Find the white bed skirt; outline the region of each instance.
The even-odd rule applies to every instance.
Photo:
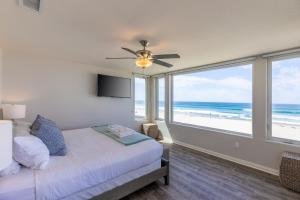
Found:
[[[116,187],[122,185],[140,177],[158,169],[161,167],[161,160],[158,160],[148,165],[136,170],[130,172],[121,176],[108,181],[104,183],[99,184],[95,186],[73,194],[63,199],[64,200],[83,200],[90,199],[95,196],[99,195]]]

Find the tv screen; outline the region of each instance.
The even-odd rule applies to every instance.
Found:
[[[131,96],[131,80],[128,78],[124,78],[112,76],[110,76],[98,74],[98,96],[103,97],[111,97],[126,98],[130,98]]]

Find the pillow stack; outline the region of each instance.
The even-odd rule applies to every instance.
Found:
[[[65,156],[67,151],[65,143],[64,138],[61,131],[54,122],[39,115],[34,122],[30,127],[30,124],[25,122],[18,122],[13,128],[13,133],[14,137],[13,142],[13,161],[10,166],[0,172],[0,177],[15,174],[19,172],[21,167],[20,164],[26,167],[33,169],[45,169],[50,159],[50,155],[53,156]]]

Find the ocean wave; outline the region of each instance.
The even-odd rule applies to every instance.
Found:
[[[248,108],[244,108],[243,111],[248,112],[252,112],[252,109]]]
[[[233,104],[235,103],[227,104],[229,103],[224,104],[220,103],[186,103],[181,105],[174,105],[174,112],[179,114],[185,114],[190,116],[194,116],[214,118],[239,119],[238,120],[252,120],[252,111],[251,104]],[[272,121],[273,123],[286,124],[300,125],[300,106],[288,105],[277,105],[277,107],[273,108]],[[160,111],[164,109],[163,106],[159,106]]]
[[[273,113],[272,117],[272,121],[273,123],[284,124],[295,125],[299,126],[300,124],[300,117],[296,116],[282,115],[274,115]]]
[[[191,116],[195,116],[213,118],[222,118],[231,119],[246,120],[250,120],[252,119],[252,115],[251,112],[245,113],[228,113],[215,111],[203,110],[180,109],[174,109],[175,114],[183,114]],[[277,115],[273,115],[272,117],[272,121],[275,123],[286,124],[300,125],[300,117],[295,116]]]
[[[273,114],[272,113],[272,118],[275,119],[289,120],[298,121],[300,122],[300,116],[285,115]]]
[[[190,115],[197,116],[207,117],[222,118],[239,119],[249,120],[252,118],[251,115],[250,115],[246,113],[238,114],[240,113],[228,113],[215,111],[201,110],[197,110],[179,109],[174,109],[174,112],[176,112]]]

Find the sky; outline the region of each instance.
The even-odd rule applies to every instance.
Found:
[[[300,104],[300,58],[295,58],[291,59],[272,62],[272,99],[273,103],[292,104]]]
[[[163,102],[164,100],[165,102],[165,78],[159,78],[158,81],[158,95],[159,101]]]
[[[175,75],[173,79],[174,83],[174,101],[189,101],[212,102],[236,102],[247,103],[251,102],[252,98],[252,65],[252,64],[235,67],[216,69],[181,75]]]
[[[187,101],[210,102],[224,102],[247,103],[252,103],[252,64],[240,66],[210,70],[187,74],[177,75],[174,76],[174,101]],[[275,104],[300,104],[300,58],[295,58],[272,62],[272,102]],[[145,83],[143,79],[136,79],[136,100],[145,100],[145,92],[144,94]],[[162,101],[164,97],[164,79],[159,79],[159,100]]]
[[[135,78],[135,99],[138,100],[145,100],[145,79],[141,78]],[[158,85],[159,89],[159,101],[164,101],[165,93],[164,86],[165,88],[165,80],[164,78],[160,78],[158,79],[159,81]]]
[[[145,101],[145,95],[146,97],[145,90],[145,79],[143,78],[135,78],[135,100],[140,100]]]
[[[220,102],[232,102],[251,103],[252,99],[252,64],[242,66],[205,71],[190,74],[174,76],[174,101],[185,101]],[[300,58],[293,58],[291,59],[281,60],[272,62],[272,102],[275,104],[300,104]]]

